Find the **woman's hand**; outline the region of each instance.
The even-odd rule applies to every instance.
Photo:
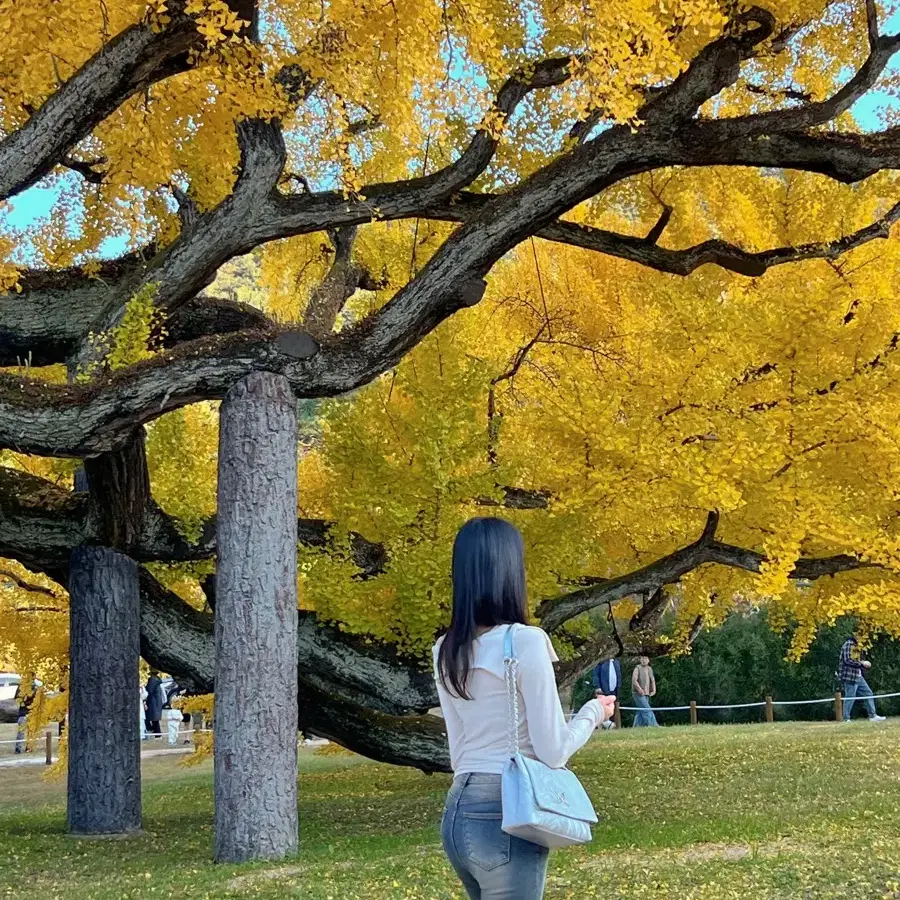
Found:
[[[608,696],[597,690],[596,694],[596,698],[599,702],[604,712],[604,722],[612,718],[614,714],[616,699],[614,696]]]

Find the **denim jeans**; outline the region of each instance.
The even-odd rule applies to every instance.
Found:
[[[641,727],[658,726],[658,722],[650,706],[650,702],[648,697],[644,695],[633,695],[634,705],[639,708],[635,715],[633,723],[633,727]]]
[[[843,705],[843,720],[849,721],[855,700],[860,699],[864,701],[869,718],[874,718],[877,714],[874,702],[872,698],[873,692],[864,678],[860,677],[857,681],[842,681]]]
[[[471,900],[541,900],[544,891],[549,853],[548,849],[505,833],[502,828],[500,775],[469,774],[457,776],[447,797],[442,824],[442,839],[445,852]]]

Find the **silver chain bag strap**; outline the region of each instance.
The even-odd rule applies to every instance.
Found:
[[[522,755],[519,746],[519,711],[517,678],[519,661],[515,649],[515,624],[507,627],[504,640],[504,669],[508,700],[508,758],[501,777],[502,804],[502,830],[511,835],[551,848],[586,843],[591,840],[591,827],[598,819],[590,800],[577,777],[567,768],[553,769],[539,761]]]

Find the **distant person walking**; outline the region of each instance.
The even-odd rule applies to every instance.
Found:
[[[169,747],[177,746],[182,718],[181,712],[172,706],[171,698],[167,700],[162,711],[162,719],[166,722]]]
[[[146,704],[146,728],[148,736],[161,735],[161,727],[160,723],[164,701],[162,683],[157,670],[151,670],[146,686],[147,695]]]
[[[650,698],[656,695],[656,684],[654,674],[648,656],[642,656],[632,675],[632,690],[634,703],[638,710],[635,714],[633,727],[646,727],[659,726],[650,704]]]
[[[592,672],[592,682],[596,695],[611,696],[618,700],[622,681],[621,672],[621,665],[618,657],[599,663]],[[615,728],[615,723],[612,719],[608,719],[600,726],[606,730]]]
[[[32,693],[28,695],[23,695],[19,701],[17,716],[17,730],[14,754],[21,754],[26,752],[30,752],[31,748],[26,741],[26,737],[27,719],[34,700],[34,689],[32,689]],[[21,684],[17,693],[18,695],[21,690]]]
[[[147,725],[147,691],[145,686],[141,685],[139,689],[139,729],[141,740],[148,740]]]
[[[853,635],[842,645],[838,673],[843,695],[843,723],[849,723],[855,699],[863,699],[870,722],[884,722],[886,717],[878,716],[873,698],[873,693],[864,676],[864,672],[871,667],[871,662],[862,658],[857,637]]]
[[[163,711],[163,720],[167,722],[168,742],[170,746],[175,746],[178,742],[182,724],[186,723],[189,731],[190,716],[184,713],[173,705],[173,701],[178,697],[187,695],[185,689],[174,682],[168,693],[166,704]],[[190,740],[185,739],[184,744],[189,744]]]
[[[21,694],[21,683],[17,689],[16,696],[19,700],[17,715],[17,730],[15,748],[14,753],[19,754],[30,752],[32,748],[26,736],[27,732],[27,720],[38,691],[44,684],[37,679],[32,679],[30,693],[26,695]]]

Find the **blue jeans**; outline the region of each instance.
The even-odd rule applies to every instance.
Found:
[[[845,721],[849,721],[855,700],[860,699],[864,701],[869,718],[874,718],[877,714],[873,698],[873,692],[864,678],[860,677],[857,681],[842,681],[843,705],[843,717]]]
[[[442,840],[445,852],[471,900],[541,900],[544,893],[549,853],[548,849],[505,833],[501,828],[502,821],[500,775],[469,774],[456,776],[447,798],[442,824]]]
[[[658,726],[658,722],[650,706],[650,702],[648,697],[644,695],[635,695],[633,698],[635,706],[639,708],[635,715],[633,723],[633,727],[643,727]]]

